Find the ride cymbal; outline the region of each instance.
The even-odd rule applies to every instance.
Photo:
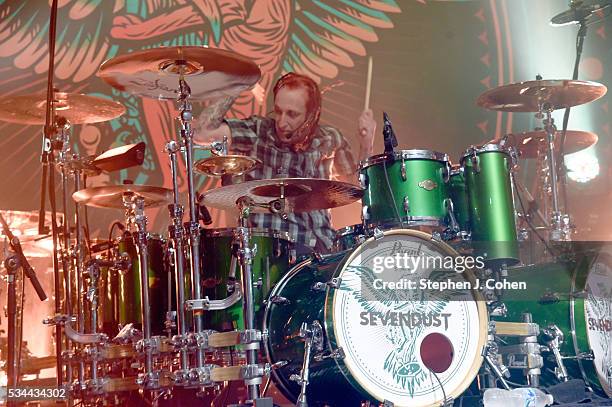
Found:
[[[536,80],[506,85],[491,89],[481,94],[477,100],[477,105],[486,109],[513,112],[536,112],[562,109],[587,103],[604,96],[607,90],[606,86],[596,82],[573,80]]]

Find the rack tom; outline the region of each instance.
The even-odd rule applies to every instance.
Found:
[[[361,185],[365,190],[362,200],[362,216],[365,224],[369,227],[396,225],[403,227],[408,226],[442,226],[447,222],[449,198],[448,188],[450,165],[448,155],[428,150],[402,150],[370,157],[360,164],[359,177]]]
[[[482,147],[473,147],[465,151],[461,159],[461,164],[468,194],[470,227],[472,243],[477,253],[485,258],[489,264],[504,264],[508,265],[517,263],[519,259],[518,243],[515,220],[515,213],[511,180],[511,172],[514,165],[512,152],[496,144],[488,144]]]

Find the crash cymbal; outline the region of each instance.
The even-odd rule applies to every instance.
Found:
[[[118,56],[103,62],[97,75],[116,89],[140,96],[161,99],[175,99],[179,92],[179,79],[181,70],[191,92],[191,100],[205,100],[226,96],[235,96],[252,86],[260,79],[261,71],[255,63],[243,56],[230,51],[197,46],[176,46],[155,48]]]
[[[126,109],[122,104],[103,98],[79,94],[56,92],[54,102],[57,116],[64,117],[72,124],[95,123],[110,120],[120,116],[125,113]],[[36,125],[44,125],[46,118],[46,93],[38,93],[18,96],[10,96],[0,99],[0,120],[21,124]]]
[[[213,156],[197,161],[194,165],[195,171],[203,174],[209,176],[238,175],[242,175],[254,169],[261,164],[261,161],[252,157],[237,155],[226,155],[222,156]]]
[[[124,203],[124,197],[137,196],[143,197],[145,201],[145,207],[151,207],[158,206],[169,203],[172,199],[172,190],[166,188],[153,186],[128,184],[129,185],[123,185],[96,187],[91,187],[75,192],[72,196],[75,201],[92,207],[121,209],[125,208]]]
[[[255,205],[265,205],[280,198],[282,189],[284,190],[285,202],[285,212],[305,212],[333,208],[349,204],[361,198],[363,194],[362,188],[347,183],[322,179],[306,178],[279,178],[273,179],[255,180],[233,185],[224,186],[204,193],[202,202],[206,205],[217,208],[229,210],[234,209],[239,198],[246,197],[251,198]],[[270,212],[266,207],[253,207],[251,211],[263,213]]]
[[[516,147],[520,153],[520,158],[532,159],[540,157],[542,153],[546,148],[546,144],[547,136],[545,130],[538,130],[511,134],[508,135],[508,141],[510,145]],[[577,152],[586,148],[594,144],[598,141],[598,136],[593,133],[585,131],[567,130],[564,147],[564,154],[569,154]],[[555,138],[555,143],[556,151],[558,151],[560,146],[561,131],[557,131]]]
[[[605,95],[607,90],[606,86],[595,82],[572,80],[537,80],[506,85],[489,90],[480,95],[477,101],[477,105],[486,109],[513,112],[538,112],[546,109],[546,105],[552,110],[556,110],[583,104],[593,101]]]

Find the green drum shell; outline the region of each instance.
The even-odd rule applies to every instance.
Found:
[[[514,322],[523,322],[522,314],[528,311],[532,316],[532,321],[540,325],[540,332],[550,325],[556,325],[564,335],[564,341],[560,347],[561,355],[569,357],[563,360],[570,378],[581,378],[599,394],[606,397],[593,362],[585,359],[577,360],[575,356],[588,353],[592,347],[587,336],[587,323],[585,293],[585,287],[594,255],[578,256],[575,262],[560,262],[510,268],[506,280],[510,282],[527,282],[527,290],[514,290],[503,299],[508,311],[505,318],[497,317],[493,319]],[[551,372],[555,366],[551,354],[550,361],[545,361],[541,383],[546,386],[559,383]],[[608,256],[608,264],[612,265],[612,257]],[[612,317],[609,313],[608,320]]]
[[[139,270],[139,260],[133,237],[125,234],[117,243],[117,250],[119,255],[124,257],[127,255],[131,261],[131,267],[126,271],[120,271],[115,281],[111,272],[102,273],[111,291],[103,293],[104,297],[101,296],[101,304],[105,317],[114,314],[117,321],[122,327],[129,323],[142,324]],[[164,331],[165,314],[168,309],[168,301],[172,301],[168,296],[168,265],[164,257],[166,243],[160,236],[149,234],[147,240],[148,278],[150,304],[151,326],[153,335],[162,335]],[[116,281],[117,286],[116,297],[113,293],[112,288]],[[100,323],[105,324],[104,318]],[[110,310],[115,306],[116,310]]]
[[[462,232],[469,232],[470,228],[470,211],[467,186],[462,168],[458,168],[458,169],[451,171],[449,186],[449,194],[453,204],[453,211],[458,224]]]
[[[360,181],[365,190],[362,200],[363,214],[366,225],[370,227],[393,223],[408,225],[417,225],[440,226],[445,223],[448,213],[447,209],[449,164],[448,157],[444,154],[426,150],[404,150],[389,154],[385,154],[373,156],[360,164]]]
[[[309,258],[297,264],[278,284],[272,293],[264,317],[264,329],[268,329],[268,340],[263,343],[268,361],[289,361],[288,365],[283,367],[281,372],[273,369],[271,373],[276,384],[284,395],[295,403],[301,387],[289,378],[290,374],[299,374],[302,367],[304,344],[302,338],[298,335],[302,322],[323,321],[326,297],[325,291],[304,293],[304,287],[312,287],[317,281],[324,284],[332,278],[339,264],[349,251],[322,256],[320,260]],[[316,394],[317,403],[335,405],[357,405],[368,397],[366,392],[356,392],[341,372],[338,364],[332,358],[320,361],[311,360],[308,393],[310,402],[314,401],[311,396]],[[283,298],[298,306],[285,306]],[[272,317],[276,321],[286,321],[283,325],[273,324]],[[283,293],[282,297],[276,293]]]
[[[254,288],[254,309],[257,322],[261,322],[264,301],[268,296],[271,290],[286,272],[294,261],[293,244],[287,233],[263,229],[250,229],[250,239],[252,248],[255,244],[257,249],[252,261],[252,276],[254,284],[261,280],[261,286]],[[227,284],[230,273],[232,254],[232,244],[234,229],[228,228],[203,230],[200,239],[200,248],[202,266],[201,281],[203,289],[202,294],[212,300],[227,298],[230,294],[227,289]],[[205,312],[204,317],[204,323],[207,328],[219,331],[224,331],[244,328],[242,305],[242,299],[235,304],[224,310]],[[236,262],[235,271],[236,284],[240,285],[240,271],[238,262]]]
[[[491,263],[504,263],[508,265],[518,263],[519,256],[512,188],[510,174],[512,166],[512,159],[509,152],[492,146],[487,146],[491,149],[470,150],[461,158],[469,198],[471,237],[475,249],[478,254],[486,257],[487,261]]]

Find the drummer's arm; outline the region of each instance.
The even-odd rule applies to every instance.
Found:
[[[226,136],[228,141],[228,148],[231,143],[231,131],[229,126],[224,120],[224,116],[233,104],[235,97],[228,96],[212,103],[204,109],[195,123],[194,130],[194,142],[201,144],[209,144],[215,141],[222,141]]]

